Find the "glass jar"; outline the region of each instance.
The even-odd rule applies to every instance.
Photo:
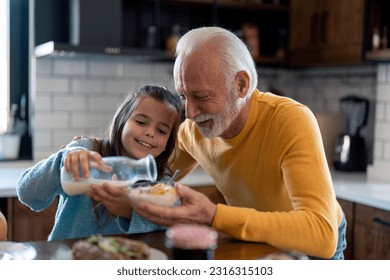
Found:
[[[90,175],[88,178],[84,178],[80,169],[81,178],[77,180],[70,174],[66,171],[65,167],[62,167],[61,174],[61,183],[64,190],[68,195],[76,195],[86,193],[90,188],[91,184],[101,185],[106,182],[111,185],[120,187],[125,186],[129,186],[139,181],[156,181],[157,177],[157,166],[154,157],[151,155],[147,155],[146,157],[138,159],[134,159],[122,156],[108,157],[103,157],[103,162],[107,165],[111,167],[109,171],[96,168],[96,163],[91,161]]]
[[[209,227],[203,225],[191,224],[178,224],[173,226],[166,231],[166,247],[171,249],[172,255],[172,259],[177,260],[209,260],[214,259],[214,255],[217,244],[218,235],[216,231]]]

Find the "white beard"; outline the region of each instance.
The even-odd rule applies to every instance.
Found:
[[[196,122],[202,122],[208,120],[212,121],[211,127],[205,127],[197,126],[202,135],[207,138],[212,138],[220,136],[230,125],[237,116],[244,102],[244,100],[235,95],[234,90],[230,90],[227,99],[226,105],[224,111],[220,114],[217,115],[203,114],[196,116],[193,120]]]

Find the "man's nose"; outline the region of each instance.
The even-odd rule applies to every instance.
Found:
[[[186,118],[192,119],[194,118],[201,113],[201,111],[198,105],[194,102],[187,100],[185,106],[185,112]]]

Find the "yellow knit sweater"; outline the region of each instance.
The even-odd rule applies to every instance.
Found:
[[[183,177],[199,164],[214,180],[218,189],[224,196],[228,205],[219,204],[212,226],[218,230],[245,241],[264,242],[285,250],[296,250],[309,255],[324,258],[332,257],[337,246],[338,228],[342,218],[342,210],[336,199],[324,151],[320,132],[315,117],[307,107],[288,98],[260,92],[256,90],[252,95],[248,118],[242,131],[235,138],[225,139],[218,137],[210,139],[202,137],[193,121],[187,120],[180,126],[178,152],[171,170],[180,169]]]

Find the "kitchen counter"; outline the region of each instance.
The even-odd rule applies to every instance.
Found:
[[[369,206],[388,211],[390,211],[390,182],[384,182],[378,181],[368,180],[365,173],[359,173],[337,172],[333,171],[332,174],[332,178],[336,194],[338,198],[358,203]]]
[[[350,173],[346,172],[332,171],[332,177],[336,194],[338,198],[366,205],[388,211],[390,211],[390,182],[379,182],[368,180],[365,173]],[[0,197],[16,197],[16,183],[21,173],[33,164],[31,161],[22,161],[20,162],[8,162],[0,163]],[[180,181],[184,184],[191,186],[208,186],[213,185],[213,181],[211,177],[206,174],[202,169],[199,168]]]
[[[0,163],[0,197],[16,197],[16,187],[17,181],[20,176],[24,170],[33,165],[33,161],[5,161]]]

